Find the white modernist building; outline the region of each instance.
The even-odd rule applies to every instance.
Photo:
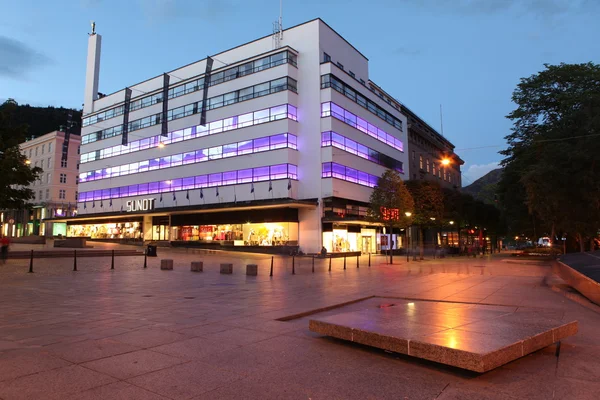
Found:
[[[379,176],[388,168],[395,168],[407,177],[407,123],[400,104],[384,94],[370,81],[368,59],[319,18],[282,31],[276,40],[270,35],[160,75],[105,96],[98,97],[98,79],[100,64],[100,35],[91,33],[89,41],[79,180],[78,217],[68,221],[68,235],[107,239],[170,241],[175,245],[267,247],[279,250],[298,245],[304,252],[317,252],[324,246],[330,251],[355,251],[374,252],[382,247],[378,228],[365,221],[369,196]]]

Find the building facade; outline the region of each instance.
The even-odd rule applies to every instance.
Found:
[[[384,96],[370,80],[368,59],[319,18],[280,32],[276,40],[270,35],[99,98],[100,35],[90,34],[82,131],[81,164],[79,174],[80,190],[77,218],[68,220],[67,235],[120,240],[169,241],[175,244],[212,246],[271,247],[300,246],[304,252],[318,252],[323,245],[330,251],[353,251],[374,252],[384,248],[389,241],[381,238],[380,228],[365,221],[369,196],[379,177],[388,168],[394,168],[408,179],[407,121],[399,103]]]
[[[410,174],[409,179],[416,180],[429,180],[438,182],[442,188],[460,189],[462,187],[461,166],[465,163],[454,151],[455,146],[448,140],[420,118],[403,104],[402,111],[407,117],[408,121],[408,139]]]
[[[26,156],[31,167],[38,167],[43,170],[38,179],[31,184],[29,188],[34,192],[30,210],[11,210],[3,211],[0,219],[2,233],[9,236],[16,237],[35,235],[48,236],[66,235],[66,223],[62,222],[54,223],[53,218],[70,217],[76,215],[77,194],[77,183],[79,172],[79,153],[81,138],[77,135],[69,135],[69,140],[65,141],[65,132],[55,131],[25,142],[20,145],[21,152]]]

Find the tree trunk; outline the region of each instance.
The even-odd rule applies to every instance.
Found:
[[[552,223],[551,234],[551,238],[550,236],[551,242],[551,247],[554,244],[555,240],[556,233],[555,230],[555,225],[556,224]]]
[[[582,235],[579,233],[577,233],[577,235],[579,243],[580,248],[580,252],[585,252],[585,248]]]
[[[422,226],[419,226],[419,236],[420,254],[420,260],[424,260],[424,245],[423,230]]]

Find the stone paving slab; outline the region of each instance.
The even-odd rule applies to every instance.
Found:
[[[350,311],[338,309],[336,314],[322,317],[317,315],[309,320],[309,329],[313,332],[353,342],[481,373],[486,372],[578,333],[578,321],[563,321],[556,317],[556,313],[537,310],[535,314],[524,312],[518,313],[516,307],[481,305],[461,303],[426,301],[414,301],[390,298],[372,298]]]

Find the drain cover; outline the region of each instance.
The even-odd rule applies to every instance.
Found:
[[[386,308],[395,306],[396,305],[392,303],[390,304],[381,304],[377,307],[380,308]]]

